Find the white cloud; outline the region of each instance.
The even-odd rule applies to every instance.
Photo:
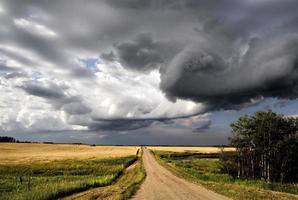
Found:
[[[3,116],[0,125],[5,130],[10,130],[14,128],[24,128],[30,130],[61,130],[65,129],[84,130],[89,124],[93,123],[93,119],[103,120],[124,119],[151,119],[170,118],[196,114],[202,110],[202,105],[194,103],[190,101],[180,100],[171,103],[159,89],[160,77],[159,71],[155,70],[145,74],[129,71],[122,67],[120,63],[115,62],[111,63],[105,63],[102,61],[95,66],[97,70],[95,79],[87,80],[74,79],[65,75],[62,80],[52,77],[52,74],[45,74],[38,68],[36,69],[42,73],[39,77],[34,77],[34,71],[30,73],[27,77],[17,77],[13,79],[8,79],[1,77],[0,91],[2,95],[0,105],[0,114]],[[26,93],[19,87],[25,87],[31,94]],[[41,91],[47,89],[51,91]],[[28,89],[29,86],[34,88]],[[19,123],[17,127],[15,123]]]
[[[37,22],[32,21],[22,18],[17,18],[19,19],[14,19],[14,23],[17,27],[25,29],[27,31],[31,32],[31,33],[43,36],[50,37],[57,37],[57,33],[52,30],[44,25],[36,23]]]

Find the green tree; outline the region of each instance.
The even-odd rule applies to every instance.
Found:
[[[230,139],[232,146],[236,147],[237,153],[237,159],[228,161],[226,160],[223,162],[230,166],[237,166],[237,177],[245,177],[263,179],[269,182],[297,182],[297,168],[298,138],[297,134],[298,126],[298,119],[284,116],[270,111],[261,111],[257,112],[252,116],[244,115],[246,116],[241,117],[235,122],[231,124],[232,132],[232,136]]]

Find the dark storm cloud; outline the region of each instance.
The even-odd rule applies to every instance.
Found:
[[[32,70],[39,70],[43,76],[47,76],[51,73],[60,73],[58,78],[85,79],[95,79],[94,71],[84,68],[73,61],[83,57],[100,55],[101,59],[105,61],[119,62],[125,69],[146,73],[159,68],[161,81],[160,88],[170,100],[187,99],[206,104],[210,110],[231,109],[236,109],[256,103],[266,97],[273,97],[285,99],[294,99],[298,97],[298,13],[298,0],[223,0],[219,1],[201,0],[109,0],[99,1],[93,0],[86,2],[78,0],[54,1],[42,1],[30,0],[26,1],[10,0],[0,2],[5,12],[1,13],[0,21],[3,26],[0,30],[0,54],[9,58]],[[80,95],[70,95],[56,83],[45,85],[40,85],[31,83],[20,86],[26,93],[45,99],[56,109],[61,109],[70,115],[86,115],[93,111]],[[76,125],[82,124],[93,130],[122,130],[126,129],[131,130],[151,125],[156,118],[140,120],[126,120],[124,114],[122,119],[117,119],[110,121],[96,120],[89,116],[89,120],[83,118],[69,122]],[[22,75],[17,72],[7,72],[8,68],[3,68],[5,75],[13,77]],[[96,88],[98,83],[94,82],[91,87]],[[122,91],[114,91],[112,87],[110,91],[117,93]],[[78,85],[84,85],[83,79]],[[209,126],[208,122],[204,128]]]
[[[193,17],[197,22],[191,21],[192,30],[198,35],[191,35],[186,28],[178,31],[187,38],[188,42],[184,43],[183,48],[178,54],[172,54],[171,59],[162,59],[162,51],[158,48],[154,48],[154,37],[147,38],[146,42],[138,39],[134,42],[122,43],[115,48],[120,61],[128,68],[141,71],[147,71],[156,67],[156,63],[166,66],[161,69],[161,88],[170,99],[174,100],[178,98],[187,99],[207,104],[210,110],[229,109],[239,109],[245,106],[254,104],[265,97],[273,97],[285,99],[294,99],[298,97],[298,77],[297,73],[298,39],[297,23],[298,15],[296,11],[298,7],[297,1],[289,0],[282,2],[273,0],[269,1],[255,1],[251,0],[214,2],[210,1],[170,1],[163,2],[154,0],[143,2],[129,0],[124,2],[111,1],[107,3],[116,8],[131,10],[141,9],[145,12],[156,10],[163,10],[173,14],[177,9],[181,14],[188,11],[189,15],[180,15],[180,19],[176,17],[177,23],[186,23],[183,19]],[[173,34],[169,33],[168,38],[177,39]],[[148,49],[143,54],[142,49]],[[164,29],[164,34],[169,30]],[[166,18],[162,16],[161,21]]]
[[[219,54],[214,53],[208,49],[206,50],[198,46],[187,48],[176,57],[172,62],[166,73],[162,74],[162,80],[161,87],[170,98],[184,98],[206,103],[212,109],[232,109],[241,107],[248,103],[253,99],[257,100],[263,97],[272,97],[290,99],[298,98],[298,34],[288,33],[276,36],[266,35],[266,38],[252,39],[247,45],[247,49],[243,56],[236,57],[231,60],[226,60]]]
[[[152,38],[150,34],[139,34],[135,41],[118,44],[115,45],[116,52],[118,56],[121,63],[126,67],[133,70],[140,71],[148,71],[158,67],[159,64],[163,62],[162,58],[161,57],[161,52],[159,48],[159,44],[158,44],[152,40]]]
[[[148,127],[156,127],[161,126],[179,128],[184,128],[191,129],[195,132],[203,132],[207,130],[211,127],[212,121],[207,116],[201,115],[197,116],[185,116],[181,117],[163,118],[161,117],[157,118],[134,119],[135,118],[125,119],[118,118],[110,119],[104,119],[100,118],[92,117],[92,121],[87,123],[88,129],[94,131],[98,130],[111,131],[118,131],[135,130]],[[73,123],[78,124],[79,119],[74,119]],[[85,123],[81,121],[83,124]]]
[[[175,118],[171,119],[165,118],[158,118],[138,119],[104,119],[96,118],[92,117],[92,122],[88,124],[88,128],[91,130],[96,130],[115,131],[135,130],[142,128],[148,127],[152,125],[160,123],[165,124],[174,124],[174,122]]]
[[[224,18],[209,18],[205,22],[200,30],[195,29],[204,40],[196,42],[185,47],[185,49],[175,56],[161,76],[161,87],[168,97],[173,100],[177,98],[189,99],[199,102],[203,102],[208,106],[210,110],[229,109],[238,109],[248,105],[254,104],[266,97],[274,97],[284,99],[294,99],[298,97],[298,59],[298,41],[297,16],[293,9],[298,7],[298,3],[293,1],[282,2],[272,1],[261,2],[245,1],[248,6],[246,13],[242,16],[240,20],[235,21],[232,15],[222,13]],[[280,6],[280,11],[274,14],[273,10],[279,8]],[[270,31],[265,30],[267,26],[270,27]],[[243,10],[243,6],[238,8]]]
[[[94,131],[98,130],[111,131],[117,131],[134,130],[150,126],[154,121],[152,120],[128,120],[117,119],[113,120],[108,120],[94,121],[88,125],[89,130]]]
[[[226,0],[223,0],[219,2],[215,2],[207,0],[199,0],[201,1],[193,0],[162,0],[164,1],[158,0],[139,1],[137,0],[125,0],[121,1],[113,0],[106,0],[105,2],[109,5],[116,8],[135,10],[154,10],[158,9],[165,10],[169,9],[170,10],[181,10],[186,9],[195,10],[199,9],[200,10],[206,10],[208,11],[213,8],[218,9],[217,6],[223,6],[228,2],[230,1]],[[234,1],[233,4],[237,4],[238,1]]]
[[[130,0],[126,0],[122,1],[112,0],[111,1],[107,0],[105,2],[110,5],[114,7],[118,7],[131,9],[148,9],[150,6],[152,1],[146,1]]]
[[[166,126],[180,127],[189,128],[189,126],[184,126],[182,121],[187,122],[191,116],[186,116],[182,117],[162,118],[154,118],[136,119],[130,118],[132,119],[104,119],[92,117],[92,122],[88,124],[88,128],[91,130],[120,131],[131,130],[136,130],[142,128],[153,126],[158,126],[162,124]],[[201,131],[209,129],[212,122],[211,120],[203,117],[202,118],[198,118],[195,123],[191,125],[194,130]]]

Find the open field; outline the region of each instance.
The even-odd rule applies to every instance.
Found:
[[[0,143],[0,199],[9,200],[38,199],[36,200],[61,198],[70,199],[129,199],[140,186],[146,174],[140,157],[142,149],[138,147],[120,146],[96,146],[72,144],[40,144],[18,143]],[[228,197],[235,199],[267,199],[298,200],[298,186],[294,184],[269,183],[259,180],[242,179],[234,178],[222,172],[219,160],[223,148],[213,147],[146,147],[144,161],[147,173],[147,178],[141,188],[134,197],[134,199],[183,199],[187,193],[190,200],[200,196],[204,199],[224,199]],[[234,154],[234,148],[225,148],[226,154]],[[148,151],[153,150],[157,163],[154,158]],[[162,167],[158,163],[174,173],[176,177]],[[201,187],[196,184],[190,183],[182,179],[197,183],[205,188]]]
[[[156,151],[164,151],[181,152],[190,152],[207,153],[217,153],[221,152],[221,148],[217,147],[197,147],[177,146],[151,146],[147,148]],[[223,151],[235,151],[235,148],[227,147],[223,149],[225,150]]]
[[[78,192],[86,190],[90,188],[110,185],[119,177],[128,166],[135,162],[137,156],[132,156],[117,158],[96,159],[78,160],[61,160],[46,162],[48,163],[41,162],[22,164],[10,164],[0,165],[0,199],[14,200],[21,199],[34,199],[38,200],[47,199],[54,199]]]
[[[235,179],[229,175],[221,172],[219,160],[219,154],[213,153],[209,154],[176,152],[154,151],[154,154],[158,161],[168,169],[178,176],[179,176],[191,181],[196,182],[205,187],[218,193],[236,200],[249,199],[260,199],[293,200],[298,200],[298,186],[294,184],[269,183],[259,180],[239,179]]]
[[[130,178],[125,182],[126,188],[121,187],[123,190],[116,191],[123,196],[129,196],[135,188],[134,185],[139,183],[142,179],[144,173],[140,175],[142,167],[141,162],[136,155],[140,147],[116,146],[97,146],[70,144],[42,144],[20,143],[0,143],[0,199],[10,200],[37,199],[54,199],[95,188],[113,185],[125,173],[127,177],[132,175],[136,178]],[[133,164],[135,170],[127,170]],[[138,164],[133,163],[138,160]]]
[[[88,145],[66,144],[53,144],[19,143],[0,143],[0,156],[1,164],[6,164],[36,162],[47,162],[55,160],[70,159],[82,159],[99,158],[122,157],[131,155],[135,155],[139,147],[127,146],[92,146]]]

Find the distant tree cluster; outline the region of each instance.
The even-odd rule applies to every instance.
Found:
[[[0,142],[10,142],[15,143],[13,142],[17,142],[19,141],[15,139],[15,138],[7,136],[0,136]]]
[[[298,118],[291,117],[287,117],[283,115],[277,114],[271,111],[260,111],[251,116],[246,115],[239,118],[236,122],[231,124],[233,134],[231,138],[230,138],[232,146],[236,147],[238,155],[227,158],[225,156],[222,163],[226,171],[234,176],[257,179],[262,179],[268,182],[298,182]]]

